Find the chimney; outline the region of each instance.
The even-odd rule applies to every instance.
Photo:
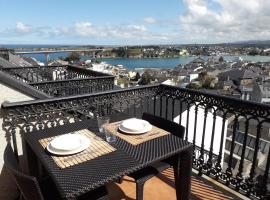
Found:
[[[6,48],[0,48],[0,57],[4,58],[5,60],[9,61],[9,52],[10,50]]]

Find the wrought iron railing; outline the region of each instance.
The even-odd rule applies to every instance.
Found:
[[[269,174],[270,160],[269,145],[261,149],[262,141],[264,141],[264,145],[269,143],[269,133],[261,130],[269,130],[270,118],[270,106],[202,92],[181,88],[162,85],[138,87],[70,97],[41,100],[19,103],[8,103],[4,104],[2,110],[4,114],[3,127],[6,133],[7,138],[11,137],[16,150],[16,133],[22,133],[32,131],[36,129],[43,129],[70,123],[88,118],[93,118],[99,115],[107,115],[116,112],[125,112],[132,116],[141,117],[143,112],[149,112],[176,122],[181,124],[186,127],[185,139],[193,143],[194,147],[193,162],[193,167],[198,170],[199,175],[204,174],[216,179],[237,191],[249,197],[256,199],[269,198]],[[241,142],[241,154],[235,154],[235,147]],[[244,127],[244,135],[239,141],[239,127]],[[250,147],[249,142],[251,135],[254,139],[254,145]],[[252,154],[252,159],[246,157],[246,151]],[[251,152],[249,148],[253,148]]]
[[[112,90],[114,86],[114,76],[102,73],[79,67],[71,66],[35,66],[33,67],[23,67],[1,68],[0,70],[6,74],[22,82],[27,84],[44,93],[53,97],[60,97],[76,95],[89,93],[110,90]]]
[[[68,80],[54,81],[50,81],[38,83],[28,84],[31,86],[51,96],[57,97],[61,97],[77,95],[98,92],[102,91],[111,90],[114,88],[114,77],[95,77],[93,78],[76,79]]]
[[[4,67],[0,69],[0,70],[21,81],[27,83],[37,83],[51,81],[69,80],[74,79],[79,79],[95,77],[106,77],[110,76],[110,75],[79,67],[68,65],[64,65],[62,66],[42,66],[20,67]]]

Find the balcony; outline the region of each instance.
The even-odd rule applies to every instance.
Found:
[[[111,90],[113,89],[114,81],[114,76],[102,73],[79,67],[71,66],[34,66],[32,67],[4,67],[0,68],[0,72],[1,71],[15,79],[25,84],[29,91],[35,89],[43,93],[52,97],[60,97],[83,94],[102,91]],[[12,79],[9,79],[9,82],[12,82]]]
[[[44,129],[96,117],[102,115],[108,115],[119,112],[126,113],[135,117],[141,117],[143,112],[148,112],[179,123],[186,127],[185,137],[183,138],[193,144],[193,168],[197,173],[194,177],[206,176],[213,179],[238,193],[246,196],[252,199],[265,199],[269,198],[270,187],[269,170],[270,166],[269,139],[270,106],[202,92],[181,88],[162,85],[153,85],[119,90],[105,91],[96,93],[73,96],[53,98],[19,103],[6,103],[2,105],[3,125],[7,139],[13,143],[17,155],[20,150],[17,146],[18,143],[16,135],[35,130]],[[30,81],[24,76],[23,80]],[[171,177],[168,173],[166,177]],[[47,79],[43,81],[51,81]]]

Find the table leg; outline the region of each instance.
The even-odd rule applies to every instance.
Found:
[[[176,194],[177,200],[189,200],[190,195],[191,181],[192,161],[192,147],[189,148],[180,154],[176,156],[174,167],[175,184]]]
[[[24,150],[26,158],[28,170],[28,173],[33,176],[38,177],[39,177],[40,173],[39,167],[39,163],[36,157],[36,156],[29,145],[23,140],[22,143],[23,141]]]

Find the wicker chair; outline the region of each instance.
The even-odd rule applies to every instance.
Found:
[[[21,172],[19,166],[12,148],[10,144],[7,144],[4,154],[4,160],[5,166],[14,179],[17,186],[21,194],[20,195],[20,199],[23,200],[57,200],[61,199],[58,192],[54,186],[54,183],[49,179],[45,179],[41,181],[38,181],[35,177],[27,175]],[[105,186],[97,189],[80,197],[79,199],[90,199],[107,200],[108,198],[107,192]]]
[[[147,167],[129,175],[131,177],[135,180],[136,184],[136,199],[139,200],[143,200],[143,189],[145,182],[164,170],[172,166],[171,160],[165,160],[160,162],[159,162]],[[184,127],[176,123],[148,113],[143,113],[142,119],[146,120],[153,125],[165,130],[177,136],[178,137],[183,138],[185,129]]]

